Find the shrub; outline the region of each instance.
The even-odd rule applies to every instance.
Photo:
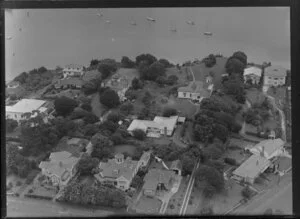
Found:
[[[133,129],[133,135],[136,139],[140,140],[144,140],[146,138],[146,134],[143,130],[139,129],[135,129],[134,131]]]
[[[226,157],[225,159],[224,157],[224,162],[230,165],[236,166],[237,164],[236,160],[235,159]]]
[[[100,96],[100,101],[101,103],[109,108],[113,108],[119,105],[120,103],[119,97],[117,93],[114,90],[108,89],[104,91]]]
[[[28,192],[29,193],[33,193],[33,189],[29,189]]]
[[[92,108],[90,104],[83,104],[82,103],[81,108],[89,112],[93,111],[92,110]]]
[[[241,192],[243,197],[247,199],[249,199],[250,198],[252,193],[249,187],[247,186],[243,188]]]
[[[112,135],[110,139],[111,139],[111,140],[114,144],[115,145],[119,145],[125,143],[125,139],[120,135],[122,134],[116,133]]]

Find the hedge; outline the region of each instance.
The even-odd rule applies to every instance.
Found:
[[[52,200],[53,198],[48,196],[44,196],[32,194],[26,194],[23,196],[31,198],[43,199],[48,200]]]

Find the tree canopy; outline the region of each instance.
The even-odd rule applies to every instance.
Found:
[[[74,109],[74,108],[78,106],[78,105],[77,101],[74,100],[64,96],[63,96],[56,99],[55,99],[54,103],[54,107],[58,115],[59,115],[65,116],[71,113]]]
[[[153,64],[153,63],[157,61],[157,58],[150,54],[142,54],[136,57],[136,65],[139,66],[141,62],[145,62],[144,63],[149,66]]]
[[[130,57],[124,56],[123,56],[121,60],[122,67],[127,68],[134,68],[135,66],[135,62],[130,59],[128,58]]]
[[[99,161],[99,159],[97,158],[93,158],[87,154],[85,152],[80,159],[77,165],[78,171],[81,173],[79,174],[86,175],[91,174],[93,169],[97,167],[98,167]]]
[[[101,95],[100,93],[100,102],[104,105],[109,108],[113,108],[119,105],[120,103],[119,97],[117,93],[114,90],[109,89],[105,90]]]
[[[102,59],[98,66],[98,71],[101,72],[102,79],[106,79],[109,75],[117,70],[117,64],[115,60],[111,59],[104,59],[103,61]]]

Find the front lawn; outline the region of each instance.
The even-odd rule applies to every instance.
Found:
[[[136,213],[141,214],[158,214],[160,210],[162,203],[159,199],[155,198],[145,197],[147,196],[142,195],[136,205],[135,208]]]

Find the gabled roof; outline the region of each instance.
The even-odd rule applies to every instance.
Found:
[[[270,155],[278,149],[279,149],[284,146],[284,141],[282,139],[278,138],[276,139],[270,139],[264,140],[255,145],[252,149],[253,149],[257,150],[261,152],[264,146],[264,151],[269,155]]]
[[[99,174],[95,174],[96,177],[101,177],[105,178],[107,177],[116,179],[122,177],[122,176],[128,180],[130,180],[138,164],[138,161],[135,161],[133,160],[129,157],[127,157],[122,163],[118,163],[117,164],[116,159],[109,159],[108,162],[100,162],[99,166],[100,172]]]
[[[259,77],[261,77],[262,71],[262,69],[254,66],[246,68],[244,70],[244,76],[253,74]]]
[[[278,77],[286,77],[287,73],[287,69],[284,68],[280,66],[270,66],[266,68],[265,69],[264,74],[265,76]]]
[[[84,67],[82,65],[76,64],[68,64],[70,65],[66,65],[65,68],[77,69],[77,68],[81,69]]]
[[[180,160],[175,160],[171,162],[169,166],[169,169],[177,169],[181,170],[182,168],[182,164]]]
[[[74,157],[73,158],[69,152],[61,151],[63,152],[59,152],[51,153],[50,158],[49,156],[50,161],[43,161],[39,164],[39,168],[48,170],[51,174],[54,174],[58,176],[58,177],[62,177],[62,176],[66,170],[71,171],[72,167],[79,161],[79,158]]]
[[[31,99],[22,99],[14,105],[12,106],[6,106],[6,111],[9,112],[25,113],[35,111],[33,110],[38,110],[40,107],[46,103],[47,102],[43,100]]]
[[[233,174],[242,177],[246,178],[244,177],[254,178],[258,176],[265,168],[271,164],[269,160],[261,156],[257,155],[253,155],[250,157],[235,170],[234,170]]]
[[[150,190],[156,190],[158,184],[160,183],[164,184],[167,188],[169,188],[170,182],[175,175],[176,174],[172,171],[159,169],[150,169],[144,178],[145,183],[144,184],[143,189]]]

